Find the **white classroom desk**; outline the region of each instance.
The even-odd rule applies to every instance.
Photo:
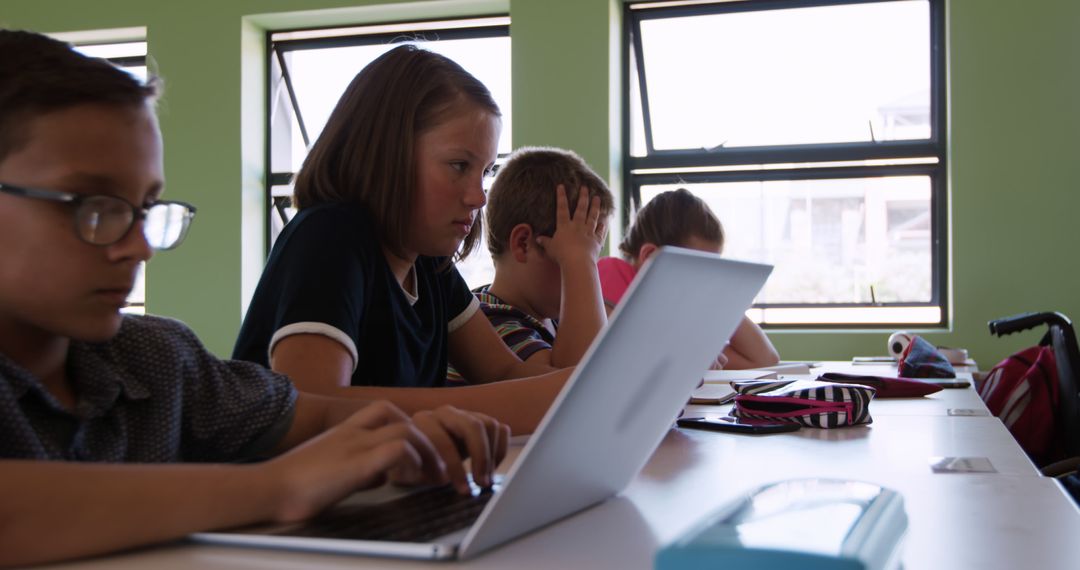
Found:
[[[656,550],[674,539],[708,514],[759,485],[790,478],[827,477],[860,479],[893,488],[902,494],[909,524],[903,555],[904,569],[1075,569],[1080,562],[1080,512],[1052,479],[1042,478],[998,419],[987,416],[951,416],[944,412],[951,406],[974,408],[967,389],[945,389],[938,398],[872,401],[872,425],[832,430],[803,429],[798,432],[753,436],[673,428],[640,474],[620,496],[506,544],[465,563],[438,563],[177,543],[58,566],[83,570],[151,568],[269,569],[408,568],[547,569],[556,568],[651,568]],[[987,457],[996,473],[936,474],[929,468],[932,456]]]

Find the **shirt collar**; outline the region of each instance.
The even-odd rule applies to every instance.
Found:
[[[404,283],[401,284],[401,289],[406,299],[410,305],[415,305],[419,299],[418,281],[416,273],[416,263],[414,263],[410,268],[405,278]],[[414,292],[410,293],[410,288]]]
[[[473,293],[480,302],[496,310],[502,311],[526,322],[530,324],[534,329],[546,331],[549,335],[553,333],[543,322],[517,307],[507,303],[503,300],[490,292],[490,284],[473,289]],[[551,319],[552,326],[557,329],[559,322],[555,319]]]
[[[5,354],[0,353],[0,377],[7,381],[10,387],[12,394],[16,400],[21,398],[32,388],[36,388],[43,389],[39,382],[30,373],[10,359]]]
[[[78,371],[77,375],[70,376],[76,387],[78,402],[75,412],[79,417],[88,418],[101,416],[111,408],[122,393],[129,401],[149,398],[150,392],[146,385],[127,370],[112,363],[104,355],[109,349],[107,344],[96,345],[72,341],[69,351],[66,365],[69,372]],[[0,354],[0,378],[6,379],[16,400],[20,399],[32,390],[38,393],[56,409],[66,411],[59,402],[44,386],[40,380],[5,355]]]
[[[109,343],[96,344],[76,342],[72,342],[68,357],[68,371],[77,370],[79,374],[78,380],[81,389],[101,390],[102,393],[113,393],[112,400],[121,392],[130,400],[144,399],[151,395],[147,385],[125,367],[117,366],[115,358],[109,358],[112,348]]]

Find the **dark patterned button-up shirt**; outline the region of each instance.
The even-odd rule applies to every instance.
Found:
[[[226,462],[257,458],[268,453],[290,429],[297,393],[288,379],[252,363],[220,360],[208,352],[191,330],[178,321],[164,318],[127,316],[115,338],[100,344],[72,342],[68,353],[67,376],[77,399],[74,409],[66,409],[34,376],[0,353],[0,458],[106,462]]]

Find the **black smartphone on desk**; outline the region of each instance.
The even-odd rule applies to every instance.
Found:
[[[676,423],[679,427],[749,434],[764,434],[796,431],[801,428],[799,424],[786,422],[771,422],[726,416],[711,416],[709,417],[690,417],[678,419]]]

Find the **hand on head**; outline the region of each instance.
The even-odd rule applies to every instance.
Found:
[[[485,415],[462,411],[449,406],[416,414],[412,420],[391,403],[380,401],[368,405],[336,426],[289,452],[265,464],[279,483],[274,519],[283,522],[298,521],[310,517],[356,490],[374,487],[388,481],[412,484],[440,484],[450,482],[463,493],[469,489],[462,463],[466,457],[472,458],[473,478],[480,485],[490,485],[494,469],[506,454],[509,437],[508,427]]]
[[[556,231],[551,237],[539,236],[535,239],[543,252],[561,266],[566,262],[584,257],[594,264],[598,258],[607,230],[606,223],[601,220],[601,198],[595,195],[590,201],[588,187],[580,187],[576,207],[572,217],[570,212],[568,192],[561,183],[556,189]]]

